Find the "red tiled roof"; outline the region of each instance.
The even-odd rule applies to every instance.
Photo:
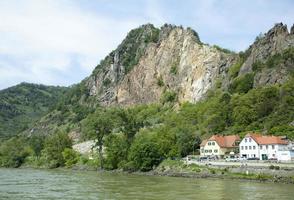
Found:
[[[289,143],[287,141],[282,139],[282,137],[276,136],[265,136],[260,134],[254,133],[250,133],[245,136],[246,137],[251,137],[256,143],[261,144],[285,144],[285,145]]]
[[[240,141],[240,137],[237,135],[229,135],[225,136],[219,135],[214,135],[207,140],[209,141],[213,141],[217,142],[217,143],[220,147],[227,148],[231,148],[236,146],[236,141]]]

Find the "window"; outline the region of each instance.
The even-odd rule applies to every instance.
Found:
[[[249,142],[251,142],[251,138],[249,138]]]
[[[253,147],[249,146],[249,150],[253,149],[251,148]]]
[[[205,153],[208,153],[208,150],[205,150]]]
[[[262,145],[260,145],[260,149],[262,150]]]
[[[247,143],[247,139],[245,139],[245,143]]]
[[[211,144],[211,142],[208,142],[209,147]]]
[[[253,146],[253,150],[257,149],[256,148],[256,146]]]
[[[275,149],[274,145],[272,145],[272,149]]]
[[[209,153],[212,153],[212,150],[209,150]]]
[[[201,152],[204,153],[204,151],[205,150],[201,149]]]
[[[241,146],[241,150],[245,149],[243,148],[245,147]]]
[[[215,145],[215,142],[210,143],[213,145]]]
[[[268,145],[266,145],[266,149],[268,149]]]
[[[249,149],[247,148],[249,147],[245,146],[245,150]]]
[[[214,153],[217,153],[219,151],[216,149],[215,148]]]
[[[272,154],[272,157],[275,157],[275,154]]]
[[[254,159],[256,156],[254,153],[253,155]]]

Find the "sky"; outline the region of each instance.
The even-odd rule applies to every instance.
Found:
[[[91,74],[91,72],[104,57],[118,46],[130,30],[146,23],[151,23],[158,27],[166,23],[190,27],[198,32],[202,42],[216,45],[236,51],[245,50],[254,40],[257,34],[267,32],[276,22],[282,22],[290,28],[294,22],[294,1],[288,0],[187,0],[67,0],[0,0],[0,90],[22,82],[41,83],[39,84],[68,86],[80,81]]]

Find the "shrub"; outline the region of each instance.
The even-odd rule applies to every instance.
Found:
[[[176,63],[173,63],[170,70],[170,73],[176,75],[178,72],[178,67]]]
[[[77,152],[70,148],[65,148],[63,152],[62,151],[63,158],[65,162],[65,166],[67,167],[71,167],[78,162],[79,158],[79,156]]]
[[[175,102],[177,96],[176,92],[172,91],[166,91],[162,94],[161,99],[161,101],[162,103]]]
[[[164,86],[164,82],[162,76],[161,76],[157,78],[157,85],[160,87]]]
[[[103,85],[104,87],[108,87],[111,83],[111,80],[108,78],[107,78],[103,80]]]

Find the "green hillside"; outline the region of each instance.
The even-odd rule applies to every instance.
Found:
[[[23,83],[0,91],[0,137],[2,138],[9,137],[15,135],[24,130],[28,128],[30,124],[31,124],[37,120],[49,111],[64,94],[68,89],[64,87],[59,87],[39,85],[26,83]]]

